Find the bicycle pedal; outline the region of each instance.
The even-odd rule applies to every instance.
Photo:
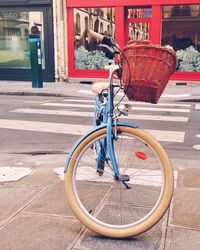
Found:
[[[131,189],[131,188],[127,182],[123,181],[122,182],[127,189]]]
[[[130,176],[128,175],[121,175],[119,180],[123,182],[127,182],[130,181]]]

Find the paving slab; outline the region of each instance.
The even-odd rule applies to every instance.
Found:
[[[191,168],[194,169],[194,168],[198,169],[199,168],[200,170],[200,155],[198,155],[194,158],[196,159],[190,159],[191,155],[187,156],[186,154],[186,157],[189,157],[187,158],[186,159],[184,155],[184,159],[181,159],[182,157],[183,152],[180,152],[180,155],[177,155],[177,158],[172,157],[171,158],[169,153],[170,160],[172,164],[173,169],[176,170],[188,170],[186,169],[190,170]]]
[[[14,216],[36,195],[38,191],[38,189],[22,187],[18,187],[10,185],[0,185],[0,227],[2,226]]]
[[[181,187],[195,188],[199,188],[200,190],[200,168],[190,168],[192,169],[188,169],[184,171],[179,171],[179,177],[178,186]]]
[[[175,228],[171,227],[173,228],[168,228],[167,232],[167,236],[165,250],[199,250],[200,248],[200,231],[198,231],[187,229],[179,228]]]
[[[22,179],[18,182],[17,183],[18,186],[24,186],[29,187],[40,188],[40,189],[50,185],[58,179],[56,175],[55,173],[54,175],[53,168],[56,166],[61,166],[58,164],[40,164],[42,165],[35,166],[33,169],[34,173],[33,174]]]
[[[59,181],[44,193],[36,200],[29,205],[24,211],[29,212],[37,214],[48,214],[60,216],[67,217],[67,216],[74,217],[72,212],[67,203],[64,190],[64,183],[63,181]]]
[[[166,219],[167,218],[163,219],[155,226],[150,230],[143,234],[135,237],[131,237],[124,239],[114,239],[98,236],[100,235],[95,234],[88,230],[86,230],[83,234],[76,242],[72,247],[67,249],[79,250],[77,249],[90,250],[97,250],[95,249],[102,250],[117,250],[115,249],[124,250],[130,249],[139,250],[163,250],[164,248],[165,229],[164,229],[166,225]]]
[[[66,249],[79,233],[81,228],[81,224],[77,220],[70,218],[60,218],[44,216],[33,215],[27,214],[22,214],[19,216],[17,216],[15,220],[14,220],[0,231],[0,248],[3,250],[40,250],[38,249],[47,250],[62,250]]]
[[[193,229],[198,229],[200,230],[200,201],[200,189],[176,189],[174,195],[173,201],[172,210],[170,217],[170,225],[173,225],[183,227],[187,227]]]

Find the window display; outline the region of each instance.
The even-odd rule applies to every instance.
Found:
[[[75,65],[75,69],[102,69],[108,64],[108,60],[103,52],[98,47],[97,40],[88,38],[88,29],[94,30],[96,32],[100,33],[100,34],[114,37],[115,25],[115,15],[114,8],[74,8],[74,33]]]
[[[194,72],[200,72],[200,28],[199,30],[200,24],[200,5],[175,5],[171,6],[163,6],[162,33],[162,45],[170,45],[176,52],[178,58],[178,62],[177,71]]]
[[[31,27],[35,26],[38,27],[42,43],[43,59],[43,68],[44,66],[44,59],[43,26],[43,12],[18,12],[0,12],[0,68],[19,68],[30,69],[30,63],[29,40],[29,35],[31,31]]]

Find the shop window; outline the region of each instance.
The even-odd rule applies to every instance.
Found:
[[[93,27],[93,18],[90,12],[89,17],[89,29],[92,29]]]
[[[100,26],[100,34],[103,34],[103,23],[101,21]]]
[[[110,30],[110,25],[107,25],[107,31],[108,35],[111,35]]]
[[[78,12],[76,15],[75,28],[75,33],[76,37],[78,35],[80,35],[80,29],[81,31],[80,24],[80,15]]]
[[[128,31],[129,32],[128,37],[129,40],[148,40],[149,38],[149,24],[150,26],[149,22],[143,22],[139,23],[129,22],[128,27],[129,28]]]
[[[162,45],[166,46],[167,45],[171,46],[176,52],[178,58],[178,62],[177,71],[194,72],[200,72],[200,28],[199,30],[200,24],[200,5],[176,5],[172,6],[163,6],[162,31]]]
[[[42,50],[44,55],[43,30],[43,12],[0,12],[0,68],[16,68],[29,69],[30,67],[29,37],[30,31],[32,26],[36,25],[40,32],[40,36],[42,40]],[[44,62],[44,56],[43,57],[43,67],[45,67]]]
[[[94,23],[94,31],[98,33],[99,33],[99,19],[97,18]]]
[[[103,69],[105,65],[109,63],[109,62],[104,53],[98,46],[98,42],[94,39],[89,39],[88,34],[88,28],[100,33],[104,35],[109,35],[114,37],[115,23],[113,20],[114,8],[74,8],[74,16],[75,28],[74,37],[75,69]],[[77,28],[79,25],[79,32],[77,36]],[[78,14],[79,18],[76,18]]]
[[[128,35],[127,37],[127,41],[130,40],[150,40],[150,34],[149,29],[150,31],[150,25],[152,14],[152,10],[150,7],[138,8],[130,8],[130,7],[125,9],[125,15],[127,18],[127,26],[128,24],[127,31]]]
[[[143,8],[130,8],[126,9],[126,17],[129,18],[151,18],[152,16],[152,9],[147,7]]]

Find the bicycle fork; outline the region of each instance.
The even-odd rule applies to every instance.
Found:
[[[128,189],[132,188],[129,186],[127,182],[131,179],[130,178],[128,175],[124,175],[120,173],[118,164],[116,159],[114,145],[114,141],[117,140],[117,129],[116,122],[114,125],[113,120],[113,94],[114,96],[113,90],[113,86],[110,86],[110,87],[108,91],[108,111],[107,130],[107,147],[109,158],[111,162],[112,167],[114,172],[114,177],[116,181],[120,181],[124,184],[127,189]]]

